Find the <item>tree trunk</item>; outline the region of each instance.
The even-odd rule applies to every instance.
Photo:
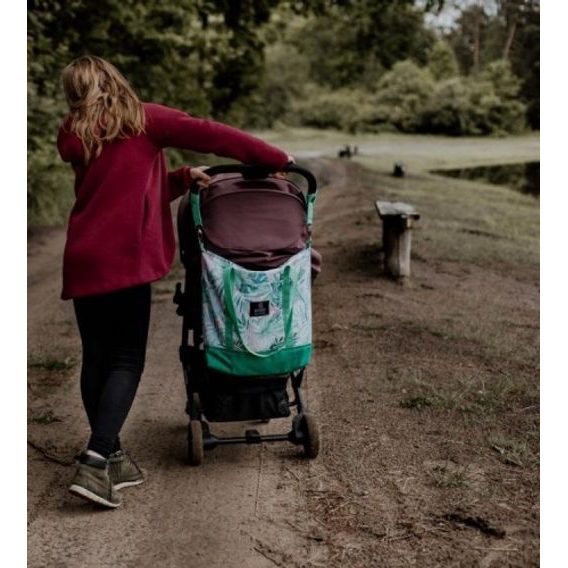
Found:
[[[475,16],[473,35],[474,35],[473,56],[473,70],[475,74],[478,73],[480,64],[480,30],[481,12],[482,8],[478,5]]]
[[[506,60],[508,59],[516,31],[517,23],[515,19],[512,23],[508,33],[507,38],[503,52],[503,59]]]

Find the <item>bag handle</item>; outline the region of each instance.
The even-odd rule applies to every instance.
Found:
[[[291,337],[292,317],[293,313],[291,301],[293,284],[290,274],[290,266],[285,266],[282,276],[282,313],[284,321],[284,341],[281,346],[274,350],[264,353],[259,353],[250,348],[246,343],[238,324],[238,320],[234,306],[232,291],[234,282],[234,266],[225,268],[223,276],[223,284],[225,301],[227,316],[225,328],[225,343],[228,349],[233,349],[233,332],[235,332],[246,351],[252,355],[261,358],[268,357],[291,345]]]

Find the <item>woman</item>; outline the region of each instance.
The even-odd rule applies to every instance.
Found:
[[[169,202],[184,194],[193,179],[206,186],[210,178],[199,168],[184,167],[168,173],[163,148],[170,147],[215,154],[279,171],[292,159],[287,154],[242,131],[214,122],[191,117],[183,112],[157,104],[141,103],[128,83],[113,65],[98,57],[84,55],[64,68],[62,77],[65,94],[70,110],[60,129],[57,143],[62,160],[70,163],[75,173],[76,201],[70,216],[63,265],[63,299],[73,299],[83,349],[81,392],[91,431],[86,451],[81,454],[76,474],[70,487],[72,493],[111,508],[119,506],[118,489],[142,483],[145,476],[132,459],[121,449],[119,434],[132,404],[144,366],[151,302],[150,283],[168,274],[176,250]]]

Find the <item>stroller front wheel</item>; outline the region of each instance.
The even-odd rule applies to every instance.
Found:
[[[197,466],[202,464],[204,456],[203,431],[201,420],[190,420],[188,427],[188,458],[190,465]]]

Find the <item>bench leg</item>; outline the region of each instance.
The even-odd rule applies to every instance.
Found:
[[[410,260],[411,252],[411,238],[412,232],[410,227],[402,226],[399,219],[384,219],[383,226],[384,269],[387,274],[396,278],[408,278],[411,274]]]

